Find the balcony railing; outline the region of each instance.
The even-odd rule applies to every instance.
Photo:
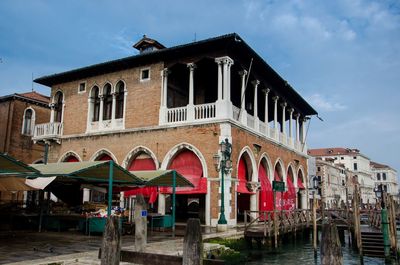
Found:
[[[195,105],[194,109],[195,113],[195,120],[200,120],[214,118],[216,117],[216,104],[214,103],[208,103],[210,104]]]
[[[302,153],[306,153],[307,148],[302,143],[298,142],[292,137],[290,137],[278,129],[270,127],[269,124],[257,119],[252,115],[248,114],[242,115],[240,109],[234,105],[224,104],[209,103],[200,105],[188,106],[166,109],[162,113],[161,117],[165,117],[159,122],[162,124],[169,124],[173,123],[175,124],[179,123],[184,124],[197,121],[211,120],[224,117],[235,120],[244,126],[262,135],[266,138],[271,139],[283,145]]]
[[[63,131],[63,124],[59,122],[52,122],[48,123],[35,125],[33,138],[32,138],[36,143],[36,141],[45,140],[55,140],[59,139],[62,135]]]

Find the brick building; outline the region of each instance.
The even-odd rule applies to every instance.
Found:
[[[36,125],[34,141],[51,141],[49,162],[65,162],[113,159],[117,163],[130,170],[175,169],[194,183],[196,188],[177,190],[177,218],[183,219],[194,213],[207,225],[216,225],[220,210],[220,192],[221,172],[216,171],[213,161],[214,155],[219,153],[219,143],[227,139],[232,145],[232,171],[225,176],[225,214],[229,225],[234,225],[243,218],[243,210],[273,210],[271,181],[275,179],[285,181],[287,190],[282,197],[278,195],[277,206],[289,209],[296,207],[307,207],[307,149],[305,143],[305,125],[308,117],[317,113],[300,95],[235,33],[169,48],[145,36],[133,46],[141,52],[137,55],[35,79],[35,82],[51,87],[51,117],[48,123]],[[168,212],[169,190],[160,190],[155,203],[160,213]]]
[[[50,116],[49,97],[36,92],[27,92],[29,93],[15,94],[0,97],[0,125],[0,152],[8,154],[26,163],[31,163],[40,162],[43,157],[44,148],[42,145],[34,144],[32,141],[33,132],[35,124],[43,123],[48,121]]]
[[[48,97],[36,92],[26,92],[28,93],[13,94],[0,97],[0,152],[7,153],[13,157],[26,163],[38,163],[43,162],[44,145],[34,144],[32,140],[33,132],[35,124],[47,122],[50,116],[49,97]],[[0,201],[16,200],[21,199],[22,194],[6,192],[2,192],[0,196]]]

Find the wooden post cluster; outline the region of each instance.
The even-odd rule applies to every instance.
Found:
[[[203,246],[201,228],[200,224],[200,220],[195,218],[190,218],[187,222],[184,239],[183,246],[183,260],[182,265],[203,265]]]
[[[121,243],[121,231],[119,227],[119,223],[120,221],[119,217],[115,216],[108,216],[105,229],[103,236],[101,251],[101,265],[119,265],[120,261]]]
[[[317,201],[315,197],[316,197],[316,193],[314,190],[313,195],[313,210],[312,214],[313,226],[313,243],[314,257],[318,256],[317,255],[317,220],[316,222],[317,214],[316,216]]]
[[[142,194],[138,194],[136,197],[135,210],[134,209],[135,231],[135,250],[138,252],[143,252],[145,249],[147,242],[147,210],[146,203]]]
[[[337,228],[335,224],[331,222],[325,224],[323,223],[321,239],[320,253],[321,265],[343,265],[343,255],[341,249],[341,245]]]
[[[354,205],[353,209],[354,225],[354,235],[355,233],[357,247],[361,258],[363,257],[362,243],[361,238],[361,234],[360,215],[360,193],[359,186],[355,184],[354,192],[353,205]]]
[[[397,250],[397,236],[396,221],[395,208],[395,204],[392,196],[388,195],[387,196],[387,200],[386,198],[387,205],[389,222],[390,236],[391,247],[394,252],[395,254]]]

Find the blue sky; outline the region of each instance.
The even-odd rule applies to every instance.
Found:
[[[31,76],[37,77],[135,54],[135,50],[130,46],[145,34],[158,40],[168,47],[236,31],[251,46],[304,97],[317,109],[324,122],[312,118],[308,137],[309,147],[344,147],[357,148],[373,160],[390,165],[400,171],[399,151],[400,147],[400,88],[400,1],[341,0],[331,1],[309,0],[276,1],[272,0],[224,1],[116,1],[92,0],[48,1],[1,0],[0,8],[0,95],[29,91],[31,87]],[[34,89],[47,95],[50,89],[35,84]]]

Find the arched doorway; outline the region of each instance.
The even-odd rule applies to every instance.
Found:
[[[282,165],[278,162],[279,163],[276,163],[274,170],[274,180],[277,181],[284,181]],[[277,210],[282,210],[284,209],[283,205],[284,203],[283,192],[276,192],[275,195],[275,206]]]
[[[130,171],[140,171],[155,170],[157,169],[156,164],[152,157],[145,151],[140,151],[133,156],[128,164],[127,169]],[[157,209],[155,204],[157,200],[158,191],[157,187],[145,187],[141,188],[137,188],[125,191],[123,196],[127,197],[134,196],[138,194],[142,194],[146,199],[148,203],[153,209]]]
[[[236,193],[237,191],[237,222],[241,222],[244,221],[244,211],[250,210],[250,202],[251,196],[255,193],[249,189],[248,182],[251,181],[251,176],[253,175],[252,168],[251,160],[248,153],[244,152],[239,159],[237,175],[238,183]]]
[[[274,207],[273,206],[273,194],[272,187],[268,174],[269,171],[267,162],[265,158],[263,158],[259,166],[258,175],[259,180],[260,184],[259,199],[259,211],[272,211]]]
[[[73,155],[70,155],[66,157],[63,162],[79,162],[79,159]]]
[[[289,166],[287,174],[287,182],[286,180],[287,187],[286,191],[284,194],[284,203],[283,201],[284,210],[294,210],[296,207],[296,192],[295,188],[294,183],[293,171],[291,166]]]
[[[299,170],[298,173],[298,179],[297,183],[298,189],[298,197],[297,195],[298,203],[298,208],[301,209],[306,209],[307,207],[307,201],[306,190],[304,184],[304,178],[302,170]]]
[[[189,180],[194,186],[194,188],[180,187],[176,188],[176,220],[186,222],[187,219],[192,217],[199,218],[203,224],[205,221],[205,203],[207,191],[207,179],[204,177],[202,163],[196,154],[190,150],[184,148],[175,155],[171,160],[167,168],[176,170],[180,174]],[[166,208],[167,212],[171,210],[172,203],[171,196],[166,197]],[[159,188],[163,193],[171,195],[173,189],[169,188]]]
[[[113,160],[111,156],[107,154],[104,154],[106,153],[100,155],[94,160],[97,161],[108,161]]]

